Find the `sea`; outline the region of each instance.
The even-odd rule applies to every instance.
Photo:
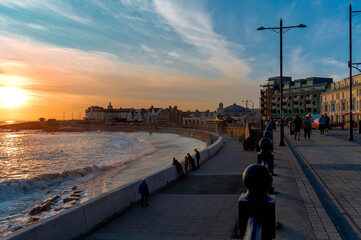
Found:
[[[156,172],[171,165],[173,157],[181,161],[188,152],[193,154],[195,148],[202,149],[206,147],[206,143],[200,140],[175,134],[161,133],[136,132],[132,133],[116,132],[54,132],[50,133],[39,131],[20,131],[16,132],[4,131],[0,133],[0,235],[6,235],[18,228],[22,227],[33,221],[37,221],[65,211],[63,200],[75,192],[80,199],[78,203],[85,202],[106,192]],[[45,200],[59,195],[59,200],[53,202],[51,210],[33,216],[29,215],[31,209],[42,204]]]

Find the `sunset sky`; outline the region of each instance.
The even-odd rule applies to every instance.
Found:
[[[246,1],[236,0],[183,0],[175,1],[105,0],[69,1],[49,0],[0,0],[0,120],[35,120],[41,117],[62,119],[64,111],[66,118],[84,116],[85,109],[93,104],[106,107],[109,101],[116,107],[164,107],[177,105],[181,110],[216,110],[219,102],[223,102],[225,106],[235,103],[243,105],[242,100],[251,99],[258,108],[259,87],[267,78],[279,75],[279,35],[269,31],[257,31],[258,26],[277,27],[282,16],[285,25],[307,24],[307,28],[293,30],[284,34],[284,75],[291,76],[295,79],[315,76],[333,77],[335,82],[348,76],[348,1],[314,0],[285,1],[253,0]],[[353,18],[353,46],[354,62],[361,62],[361,14]],[[352,0],[354,10],[361,10],[361,2]]]

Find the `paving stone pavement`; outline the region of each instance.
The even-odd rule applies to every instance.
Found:
[[[106,224],[86,238],[90,240],[101,239],[228,239],[236,237],[238,212],[238,200],[241,193],[246,191],[241,179],[242,173],[247,166],[256,162],[256,151],[243,151],[242,145],[237,139],[225,136],[225,143],[223,148],[218,154],[195,171],[166,189],[150,196],[150,206],[143,209],[138,204],[125,213]],[[309,190],[310,186],[305,186],[308,182],[307,178],[303,176],[298,164],[291,151],[288,147],[279,147],[275,144],[276,167],[275,171],[278,175],[274,177],[274,183],[279,194],[276,195],[276,215],[279,228],[276,232],[276,239],[340,239],[335,229],[336,236],[328,235],[329,228],[318,229],[317,222],[324,217],[325,212],[319,210],[317,203],[310,200],[311,196],[317,199],[317,195]],[[314,213],[307,208],[309,204],[314,204]],[[275,143],[279,140],[276,132]],[[317,212],[317,216],[312,215]],[[314,233],[319,230],[319,234]],[[323,205],[319,204],[321,209]]]
[[[299,186],[302,194],[307,195],[304,197],[307,210],[316,233],[320,231],[323,233],[319,236],[327,236],[331,239],[342,237],[342,239],[361,239],[361,149],[359,144],[361,137],[355,133],[356,143],[347,141],[347,131],[337,130],[331,130],[328,135],[322,135],[317,131],[314,130],[311,136],[311,141],[305,140],[301,137],[300,141],[294,140],[292,136],[287,136],[288,142],[297,159],[298,163],[295,169],[305,175],[300,179],[306,180],[298,185],[306,185],[304,190]],[[325,210],[317,210],[321,205]],[[313,188],[311,191],[310,184]]]

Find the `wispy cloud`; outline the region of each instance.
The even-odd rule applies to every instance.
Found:
[[[173,74],[158,66],[148,66],[125,63],[115,55],[102,52],[87,52],[74,49],[57,47],[46,45],[24,38],[15,40],[10,38],[0,37],[0,57],[0,73],[0,79],[9,79],[8,83],[16,81],[23,88],[32,93],[34,103],[46,105],[50,101],[55,108],[62,108],[66,111],[71,111],[73,99],[86,106],[93,103],[100,104],[110,100],[119,106],[143,107],[149,105],[165,106],[169,104],[177,105],[185,109],[192,109],[199,107],[215,109],[219,101],[228,102],[237,101],[231,96],[253,97],[253,93],[257,92],[257,87],[248,86],[247,88],[242,87],[242,81],[217,79],[210,82],[208,79],[199,77],[187,77],[183,75]],[[56,105],[58,101],[55,97],[62,99],[61,107]]]
[[[49,11],[54,13],[62,17],[64,17],[73,21],[84,24],[88,24],[92,21],[88,18],[80,16],[80,14],[79,13],[75,13],[72,7],[68,4],[63,1],[55,0],[50,1],[42,0],[37,1],[31,0],[2,0],[1,2],[0,0],[0,5],[2,5],[9,8],[16,9],[40,10],[47,12]]]
[[[321,59],[321,62],[326,65],[330,65],[335,66],[342,68],[343,68],[347,67],[347,63],[336,60],[334,58],[330,57],[326,58]]]
[[[154,2],[157,10],[164,18],[167,22],[182,38],[187,43],[193,45],[207,62],[224,73],[226,77],[231,79],[244,78],[251,72],[251,68],[249,67],[247,62],[234,56],[229,49],[231,43],[227,41],[224,37],[214,32],[212,22],[209,15],[196,6],[187,6],[178,4],[173,1],[169,1],[155,0]]]

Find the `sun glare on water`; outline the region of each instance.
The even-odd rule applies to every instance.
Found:
[[[27,97],[26,92],[22,89],[11,87],[1,87],[0,90],[0,102],[2,105],[3,106],[9,108],[16,107],[20,105],[26,101]]]

